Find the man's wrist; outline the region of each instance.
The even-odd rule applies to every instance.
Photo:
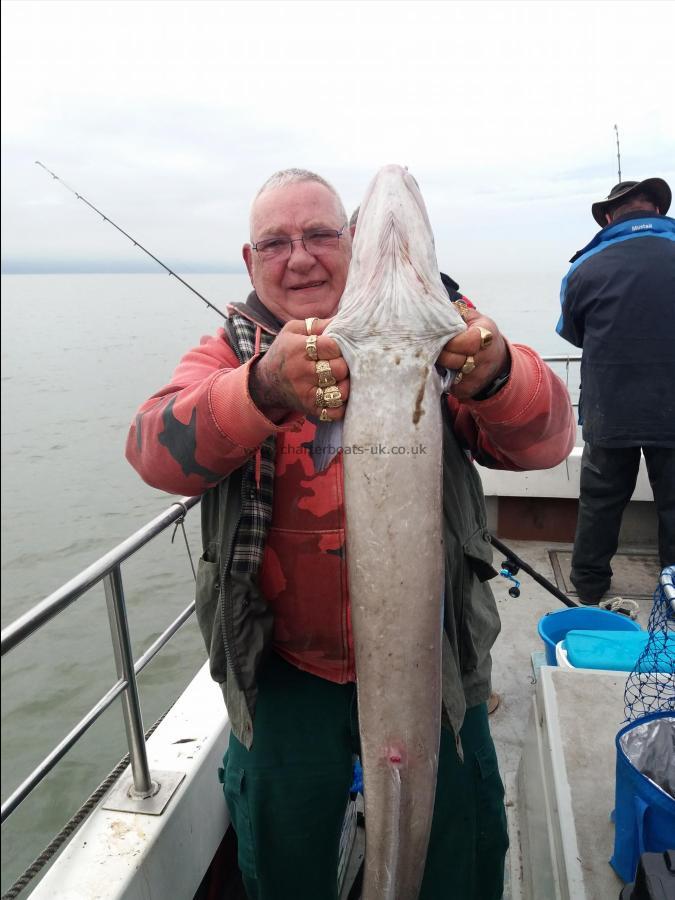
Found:
[[[470,398],[470,399],[478,402],[492,398],[504,387],[510,378],[511,370],[511,361],[509,356],[507,367],[500,373],[491,382]]]
[[[264,370],[259,369],[260,359],[254,361],[249,370],[249,378],[248,387],[251,398],[258,409],[262,414],[275,423],[281,421],[287,414],[289,410],[285,409],[280,401],[279,394],[273,381],[265,376]]]

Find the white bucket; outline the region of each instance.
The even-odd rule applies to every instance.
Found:
[[[574,669],[575,667],[569,662],[566,649],[564,646],[564,640],[557,643],[555,649],[556,662],[559,668]]]

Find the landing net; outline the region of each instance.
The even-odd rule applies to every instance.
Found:
[[[645,648],[627,680],[624,697],[626,722],[631,722],[649,713],[660,711],[675,711],[675,565],[663,569],[656,589],[648,626],[649,636]]]

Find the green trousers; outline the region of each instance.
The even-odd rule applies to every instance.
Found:
[[[272,654],[260,675],[253,744],[250,752],[232,735],[224,761],[223,787],[237,836],[239,864],[249,900],[337,900],[337,869],[339,838],[352,778],[352,754],[359,751],[355,684],[338,685],[301,671]],[[436,796],[428,854],[420,900],[500,900],[503,890],[504,863],[508,842],[502,787],[494,745],[489,732],[486,704],[468,709],[461,733],[464,763],[458,758],[452,733],[442,728]]]

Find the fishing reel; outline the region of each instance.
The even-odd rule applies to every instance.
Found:
[[[514,577],[519,571],[519,566],[514,563],[511,560],[507,559],[502,562],[499,574],[514,584],[508,591],[510,597],[517,598],[520,596],[520,586],[521,582]]]

